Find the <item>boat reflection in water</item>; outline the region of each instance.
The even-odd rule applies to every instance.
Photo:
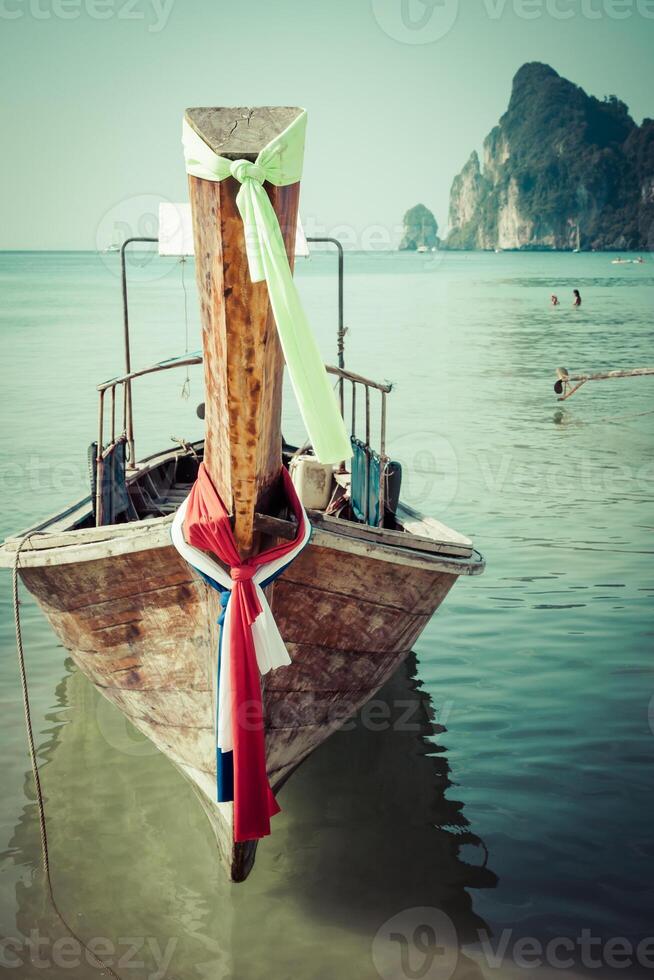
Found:
[[[419,972],[425,961],[417,949],[409,952],[415,973],[394,972],[391,965],[405,939],[409,946],[425,925],[447,933],[436,940],[444,943],[453,938],[460,945],[475,941],[488,927],[474,911],[468,889],[496,887],[497,877],[486,865],[488,855],[482,841],[471,830],[460,803],[445,796],[451,784],[448,760],[434,738],[446,730],[433,721],[433,704],[417,677],[417,660],[413,653],[367,706],[348,725],[320,747],[306,766],[300,769],[281,796],[282,805],[288,808],[284,840],[278,828],[260,862],[272,870],[277,859],[284,864],[285,880],[279,888],[280,897],[290,892],[321,929],[352,930],[364,940],[360,952],[373,950],[390,971],[382,976],[432,976],[429,971]],[[475,962],[457,952],[449,961],[454,977],[464,968],[466,977],[482,976]],[[379,976],[369,960],[362,963],[356,976]],[[474,864],[461,859],[463,847]],[[340,943],[340,931],[334,941]]]
[[[335,975],[377,978],[399,951],[397,928],[390,939],[383,923],[398,921],[409,945],[425,906],[447,934],[438,941],[471,942],[486,925],[475,913],[468,889],[496,887],[496,877],[486,866],[484,844],[470,829],[460,803],[445,797],[450,783],[448,761],[432,736],[445,730],[431,721],[432,704],[416,677],[416,660],[413,654],[362,712],[316,751],[279,794],[283,812],[275,818],[275,834],[261,843],[256,870],[245,887],[237,888],[217,873],[214,840],[191,787],[181,783],[174,767],[67,661],[68,672],[57,689],[57,710],[48,716],[49,726],[39,748],[47,810],[54,889],[64,916],[85,939],[101,937],[114,945],[117,956],[133,960],[121,975],[130,977],[238,978],[276,980],[292,971],[306,979]],[[17,934],[47,937],[43,957],[66,932],[48,905],[41,875],[37,809],[31,802],[25,806],[4,859],[31,871],[16,883]],[[447,976],[482,976],[474,962],[455,948]],[[48,976],[87,977],[90,968],[83,961],[79,967],[54,965]],[[124,937],[138,937],[139,952],[130,954]],[[475,866],[460,859],[463,846],[479,860]],[[25,794],[32,798],[31,776],[27,776]],[[27,972],[30,976],[29,954],[22,950]],[[422,957],[411,951],[412,963],[417,967]]]

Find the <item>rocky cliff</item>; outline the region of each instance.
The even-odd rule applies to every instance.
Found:
[[[543,63],[524,64],[514,78],[509,108],[485,140],[483,166],[475,151],[453,182],[450,198],[450,231],[447,248],[566,249],[577,247],[577,235],[582,249],[644,249],[654,247],[654,120],[646,119],[640,127],[632,119],[625,104],[613,96],[599,101]]]
[[[439,246],[438,227],[436,220],[432,212],[421,203],[409,209],[405,214],[403,224],[403,236],[398,249],[413,251],[419,248],[424,247],[431,249]]]

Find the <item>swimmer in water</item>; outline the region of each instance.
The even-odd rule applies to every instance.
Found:
[[[573,307],[580,307],[582,304],[580,293],[578,289],[573,289]]]
[[[560,302],[558,298],[555,294],[551,294],[551,305],[554,307],[560,305]]]

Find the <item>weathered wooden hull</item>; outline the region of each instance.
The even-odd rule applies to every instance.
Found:
[[[80,669],[111,702],[168,757],[193,784],[214,828],[221,857],[234,881],[245,877],[252,863],[255,847],[232,844],[232,806],[215,802],[214,708],[219,609],[216,595],[166,542],[166,527],[155,528],[156,537],[144,535],[137,525],[123,525],[90,546],[89,560],[74,560],[69,548],[55,547],[21,557],[21,576]],[[405,657],[466,564],[450,559],[375,549],[318,531],[311,544],[272,587],[272,608],[294,664],[266,676],[264,684],[268,769],[273,787],[280,787],[296,767],[321,743],[377,691]],[[98,530],[73,532],[80,541],[97,538]]]

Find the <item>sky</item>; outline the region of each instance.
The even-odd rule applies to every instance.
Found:
[[[0,0],[0,133],[1,249],[95,249],[133,234],[156,234],[157,202],[187,200],[180,136],[184,108],[201,105],[300,105],[308,109],[308,131],[300,211],[309,234],[335,234],[353,248],[383,247],[395,242],[404,212],[419,201],[430,207],[445,232],[451,181],[507,107],[513,74],[525,61],[544,61],[594,95],[616,94],[627,103],[636,121],[654,114],[654,0],[206,0]]]

